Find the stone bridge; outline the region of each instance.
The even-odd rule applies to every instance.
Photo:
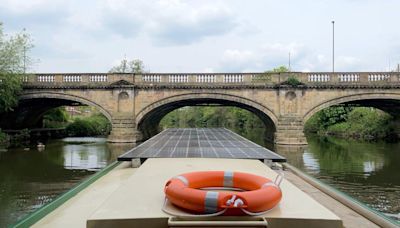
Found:
[[[266,137],[278,144],[299,145],[307,143],[303,133],[304,123],[315,113],[329,106],[347,103],[356,103],[366,106],[375,107],[396,115],[400,106],[400,73],[394,72],[353,72],[329,73],[313,72],[307,73],[292,72],[288,73],[263,73],[169,74],[150,73],[144,74],[108,74],[100,73],[78,74],[38,74],[28,75],[23,78],[24,84],[24,90],[20,97],[20,104],[13,113],[2,114],[0,126],[4,129],[35,127],[45,112],[52,108],[64,105],[87,105],[95,107],[109,119],[112,124],[112,131],[108,138],[110,142],[133,142],[151,137],[157,133],[160,120],[171,111],[184,106],[189,106],[215,104],[240,107],[249,110],[258,116],[264,122],[270,133]],[[302,83],[296,86],[287,83],[288,80]]]

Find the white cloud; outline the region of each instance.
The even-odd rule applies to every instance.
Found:
[[[89,0],[85,1],[73,0],[0,0],[0,14],[6,33],[14,33],[26,28],[35,40],[34,57],[42,60],[36,71],[44,72],[71,71],[105,71],[113,60],[120,58],[125,54],[143,59],[149,70],[161,72],[191,72],[212,70],[216,72],[227,71],[264,71],[280,65],[287,65],[289,51],[291,55],[292,70],[331,71],[331,19],[337,20],[336,33],[336,71],[368,71],[388,69],[399,62],[400,32],[395,29],[400,18],[396,10],[400,7],[399,1],[389,0],[383,4],[374,1],[349,3],[343,0],[315,4],[310,0],[302,2],[292,1],[269,1],[255,0],[250,4],[235,0],[213,0],[191,1],[169,0]]]
[[[28,0],[30,1],[22,0],[1,0],[0,3],[0,8],[6,9],[13,12],[18,14],[22,14],[26,13],[30,14],[33,12],[38,10],[41,11],[53,10],[59,7],[63,4],[63,2],[59,0]]]
[[[223,55],[223,61],[227,62],[244,63],[251,61],[254,56],[254,54],[250,51],[246,50],[242,51],[238,50],[233,50],[229,49],[225,51]]]
[[[202,72],[205,73],[215,73],[214,69],[210,67],[206,67],[205,70],[204,68]]]
[[[185,45],[200,41],[209,36],[214,36],[223,35],[233,30],[238,24],[237,20],[233,15],[232,11],[226,5],[209,3],[203,3],[199,5],[189,4],[185,2],[177,0],[171,1],[140,1],[110,0],[105,0],[94,6],[89,12],[86,6],[72,12],[68,19],[69,24],[91,32],[100,31],[107,35],[118,35],[127,39],[131,39],[141,34],[147,35],[159,45]]]
[[[219,67],[221,71],[236,71],[240,72],[249,71],[265,71],[283,65],[288,65],[289,57],[289,51],[291,54],[291,59],[293,63],[296,63],[301,57],[305,55],[305,50],[303,45],[295,43],[290,43],[286,44],[280,43],[267,43],[258,48],[251,50],[243,50],[231,49],[225,50],[222,56]]]
[[[236,19],[230,9],[224,5],[212,4],[205,4],[195,7],[180,1],[162,1],[154,5],[154,12],[159,12],[149,22],[147,28],[150,34],[154,38],[162,45],[175,45],[190,44],[210,36],[216,36],[226,34],[230,32],[238,25]]]
[[[305,47],[304,45],[293,42],[288,44],[278,43],[269,43],[261,45],[261,47],[253,50],[243,50],[231,49],[225,50],[221,58],[219,67],[220,71],[239,72],[249,72],[269,70],[282,65],[288,66],[289,58],[289,53],[290,51],[291,63],[291,67],[293,71],[303,71],[307,72],[312,71],[331,71],[332,67],[332,59],[323,54],[315,52]],[[335,63],[335,68],[337,69],[351,71],[359,69],[362,67],[362,62],[359,58],[351,56],[337,56]]]
[[[352,56],[339,56],[336,61],[335,64],[338,68],[339,69],[355,69],[359,67],[362,62],[360,59]]]

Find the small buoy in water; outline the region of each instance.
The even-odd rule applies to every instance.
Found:
[[[37,147],[39,150],[43,150],[45,147],[45,145],[43,143],[39,142],[37,146]]]

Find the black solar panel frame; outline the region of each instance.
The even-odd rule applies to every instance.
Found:
[[[260,146],[225,128],[171,128],[165,130],[134,148],[122,155],[118,157],[118,161],[130,161],[136,158],[144,159],[151,158],[166,158],[170,157],[181,158],[194,158],[198,157],[209,158],[226,158],[249,159],[271,160],[274,162],[286,162],[286,158],[279,155],[270,150]]]

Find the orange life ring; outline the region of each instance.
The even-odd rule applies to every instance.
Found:
[[[241,172],[221,171],[201,171],[182,174],[171,179],[166,184],[164,190],[167,199],[173,204],[179,207],[195,213],[207,213],[205,214],[216,213],[225,210],[224,214],[245,214],[242,212],[248,212],[247,214],[262,212],[269,210],[276,206],[280,201],[282,197],[282,193],[279,186],[269,179],[261,176]],[[235,191],[220,191],[202,190],[202,188],[212,188],[215,187],[236,188],[245,190],[241,192]]]

